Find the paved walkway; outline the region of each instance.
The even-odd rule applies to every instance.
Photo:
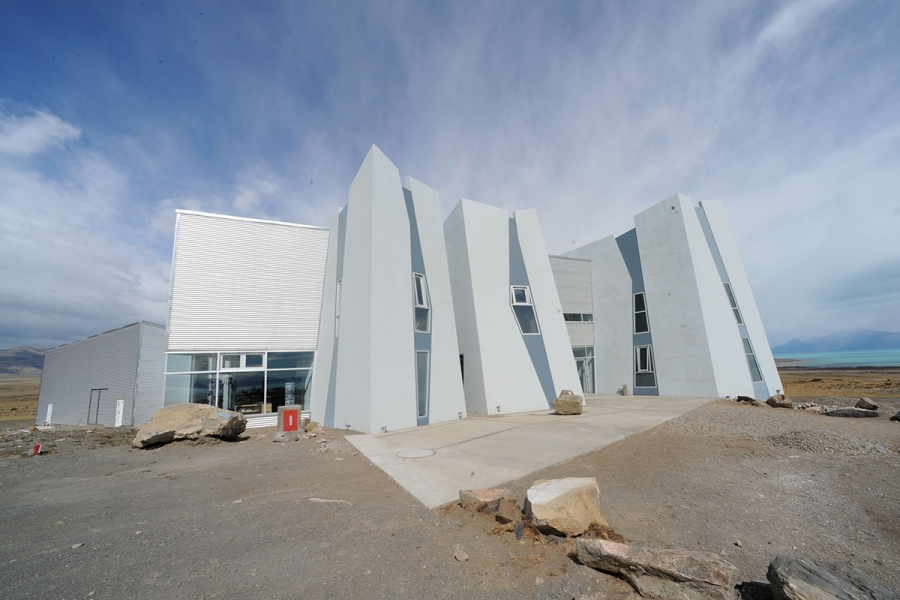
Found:
[[[714,400],[710,398],[588,395],[583,415],[561,416],[548,411],[491,416],[471,415],[466,419],[382,434],[346,436],[346,439],[427,507],[432,508],[457,500],[459,490],[493,487],[544,468],[561,463],[667,421]]]

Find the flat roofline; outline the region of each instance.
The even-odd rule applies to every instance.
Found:
[[[106,331],[68,342],[46,349],[46,351],[52,350],[91,339],[114,332],[141,325],[147,325],[163,329],[165,329],[164,325],[142,320],[137,322],[132,323]]]
[[[325,227],[271,220],[260,219],[220,214],[189,210],[176,209],[176,214],[187,214],[199,216],[218,218],[250,222],[279,225],[327,231],[330,229]]]

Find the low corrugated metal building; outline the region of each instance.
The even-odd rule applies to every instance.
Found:
[[[148,421],[157,410],[162,407],[165,339],[165,327],[153,323],[140,322],[47,350],[44,361],[36,422],[52,424],[121,426],[126,425],[138,426]]]

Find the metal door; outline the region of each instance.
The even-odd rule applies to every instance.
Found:
[[[95,388],[90,390],[90,393],[87,424],[99,424],[98,420],[99,416],[99,409],[103,390],[108,392],[108,388]]]

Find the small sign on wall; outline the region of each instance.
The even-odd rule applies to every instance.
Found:
[[[285,405],[291,406],[295,404],[295,381],[285,381]]]

